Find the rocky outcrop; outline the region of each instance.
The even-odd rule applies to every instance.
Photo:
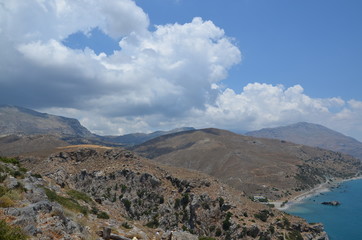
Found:
[[[0,172],[6,175],[5,180],[0,185],[0,199],[1,204],[0,209],[0,219],[5,219],[10,223],[21,227],[25,234],[34,239],[54,239],[55,236],[65,239],[83,239],[87,234],[86,229],[78,223],[66,216],[64,209],[59,203],[50,201],[44,191],[47,184],[43,179],[32,176],[30,172],[23,172],[16,166],[9,164],[0,163]],[[5,208],[5,202],[7,204]]]
[[[330,201],[328,202],[323,202],[320,204],[333,206],[337,206],[341,205],[341,203],[337,201]]]

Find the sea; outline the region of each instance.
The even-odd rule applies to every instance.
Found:
[[[342,183],[337,187],[332,189],[328,192],[321,193],[306,199],[302,202],[291,206],[284,212],[305,218],[309,223],[315,223],[319,222],[323,223],[330,240],[357,240],[362,239],[362,179],[347,181]],[[337,201],[342,204],[338,206],[323,205],[322,202],[329,202],[331,201]]]

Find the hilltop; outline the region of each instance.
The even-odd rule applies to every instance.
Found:
[[[321,125],[303,122],[294,124],[275,128],[267,128],[256,131],[246,133],[246,135],[251,136],[263,138],[267,138],[278,139],[306,145],[316,147],[318,147],[330,150],[344,153],[349,154],[353,156],[362,160],[362,143],[351,137],[346,136],[338,132],[332,130]]]
[[[362,168],[360,161],[350,156],[326,150],[273,139],[264,139],[240,135],[228,131],[217,129],[203,129],[162,136],[135,147],[132,149],[145,157],[149,158],[156,162],[200,171],[215,177],[239,190],[244,191],[248,196],[259,195],[266,196],[271,199],[281,199],[298,194],[302,191],[310,189],[321,183],[334,179],[350,178],[360,173]]]

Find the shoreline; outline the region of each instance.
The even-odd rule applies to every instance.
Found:
[[[348,179],[334,180],[330,181],[320,184],[313,188],[309,190],[291,198],[286,200],[287,202],[283,201],[279,201],[269,202],[270,204],[274,204],[276,209],[281,210],[286,210],[292,206],[301,203],[306,199],[320,194],[323,193],[331,191],[331,188],[335,187],[342,183],[349,181],[352,181],[362,179],[362,175],[357,177],[350,178]]]

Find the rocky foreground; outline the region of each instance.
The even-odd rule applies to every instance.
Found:
[[[269,206],[253,202],[239,192],[206,175],[193,171],[169,167],[154,163],[123,149],[97,148],[63,148],[46,158],[28,157],[20,159],[21,166],[15,161],[10,161],[4,157],[0,163],[0,217],[7,228],[20,234],[17,239],[25,239],[25,235],[31,239],[198,239],[328,239],[321,224],[308,224],[302,219],[288,215]]]

